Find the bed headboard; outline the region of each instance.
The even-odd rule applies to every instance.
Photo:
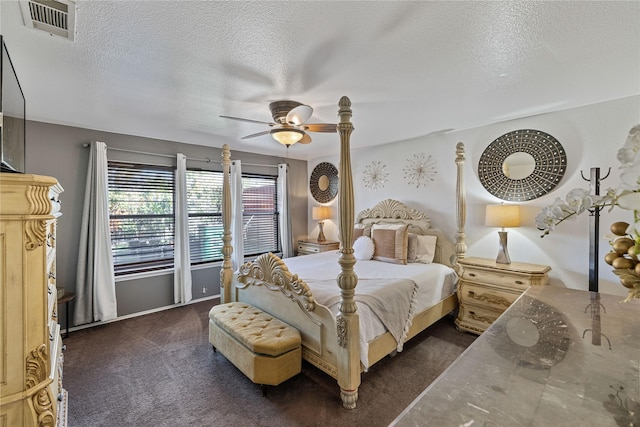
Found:
[[[431,221],[427,213],[411,208],[396,200],[391,199],[387,199],[380,202],[373,207],[362,211],[356,217],[356,224],[370,225],[378,223],[396,223],[409,224],[408,232],[422,235],[432,235],[437,236],[435,257],[434,262],[444,264],[454,268],[454,260],[456,253],[456,249],[455,245],[441,230],[431,227]]]

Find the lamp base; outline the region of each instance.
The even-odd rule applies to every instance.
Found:
[[[323,229],[323,225],[324,225],[322,221],[321,221],[317,224],[319,224],[319,233],[317,238],[317,242],[320,243],[322,243],[326,241],[325,234],[324,236]]]
[[[497,258],[495,263],[506,264],[510,264],[511,262],[509,254],[507,248],[507,231],[499,231],[499,249]]]

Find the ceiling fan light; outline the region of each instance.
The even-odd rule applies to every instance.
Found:
[[[300,105],[290,110],[286,117],[287,123],[294,125],[300,125],[305,122],[312,116],[313,110],[310,106],[306,105]]]
[[[300,130],[296,129],[273,129],[270,133],[274,139],[285,146],[289,146],[294,144],[300,141],[304,136],[304,132]]]

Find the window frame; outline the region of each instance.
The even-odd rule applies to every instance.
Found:
[[[109,188],[109,211],[110,234],[112,241],[111,249],[114,261],[114,273],[118,279],[129,276],[150,275],[156,272],[165,272],[174,268],[175,262],[175,234],[176,196],[175,192],[177,175],[175,166],[165,166],[115,160],[108,160]],[[172,176],[171,193],[171,214],[166,213],[158,215],[148,214],[123,214],[113,215],[111,194],[114,192],[111,179],[112,170],[119,167],[142,172],[141,176],[150,171],[171,172]],[[117,264],[118,256],[115,252],[113,224],[115,220],[135,219],[136,218],[163,218],[171,222],[171,258],[166,257],[160,260],[142,261]],[[282,253],[280,237],[281,233],[278,207],[280,195],[278,186],[277,175],[250,173],[244,172],[242,176],[243,184],[243,223],[247,220],[247,215],[257,215],[261,217],[272,217],[266,223],[273,222],[273,228],[266,227],[273,232],[269,235],[270,247],[257,247],[247,244],[245,233],[245,250],[244,257],[250,259],[265,252]],[[251,201],[246,199],[246,189],[252,187],[246,186],[246,180],[255,180],[259,181],[264,179],[272,184],[266,193],[259,193],[258,198],[271,194],[273,198],[266,201],[271,210],[266,212],[260,209],[247,211],[247,206],[251,206]],[[222,184],[218,189],[220,204],[217,212],[187,212],[189,219],[189,239],[190,251],[193,246],[191,218],[206,217],[219,218],[219,226],[222,222]],[[190,268],[203,267],[207,265],[219,263],[223,260],[222,247],[222,235],[219,236],[220,246],[213,245],[209,252],[213,252],[217,255],[190,261]],[[193,168],[187,168],[187,185],[189,181],[188,174],[197,173],[215,174],[219,176],[221,185],[223,172],[212,170]],[[258,231],[260,237],[253,241],[264,242],[264,234]],[[265,230],[264,223],[261,220],[259,230]],[[127,184],[133,188],[132,183]],[[187,206],[191,206],[188,200]],[[245,251],[249,248],[250,252]]]
[[[109,228],[111,243],[111,248],[114,266],[114,275],[119,276],[171,269],[174,267],[175,219],[175,182],[176,172],[175,167],[109,160],[108,164],[109,212]],[[129,244],[133,239],[116,238],[114,244],[114,223],[119,221],[134,221],[138,219],[151,219],[148,224],[152,224],[159,219],[165,219],[167,226],[172,231],[169,244],[164,244],[165,247],[170,247],[170,256],[146,261],[140,260],[133,262],[119,263],[115,262],[119,257],[134,256],[125,254],[118,255],[117,241],[125,241]],[[128,183],[120,187],[122,193],[134,192],[135,183],[150,182],[143,179],[125,181],[127,173],[122,171],[117,177],[113,171],[117,168],[137,173],[142,177],[153,174],[158,175],[171,174],[171,186],[158,180],[152,181],[157,184],[148,187],[158,187],[171,188],[171,202],[164,201],[171,204],[171,213],[155,214],[137,214],[127,213],[114,215],[112,211],[114,195],[117,191],[112,191],[112,184],[114,180],[119,179]],[[163,233],[158,233],[151,236],[160,238]],[[141,235],[140,228],[135,228],[136,234]],[[132,199],[123,203],[133,203]],[[159,194],[167,194],[166,190]],[[127,226],[126,222],[120,227]],[[167,235],[162,237],[166,239]]]

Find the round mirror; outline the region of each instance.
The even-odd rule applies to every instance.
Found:
[[[514,180],[526,178],[528,176],[535,170],[535,160],[529,153],[521,152],[517,152],[508,156],[503,163],[502,169],[504,174],[509,178]]]
[[[542,131],[526,129],[509,132],[501,136],[492,142],[481,155],[478,167],[478,175],[482,184],[488,192],[503,200],[512,201],[525,201],[534,199],[548,193],[559,184],[566,170],[566,155],[562,146],[556,138]]]
[[[323,162],[316,165],[312,172],[309,183],[311,192],[314,199],[320,203],[328,203],[336,197],[338,190],[338,171],[333,164],[327,162]]]
[[[329,187],[329,178],[325,175],[321,175],[318,181],[318,187],[320,191],[326,191]]]

